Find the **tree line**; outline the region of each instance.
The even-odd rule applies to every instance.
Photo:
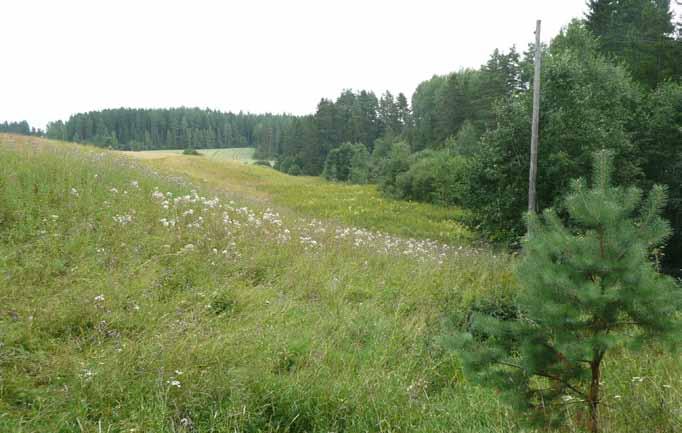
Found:
[[[412,97],[411,108],[404,93],[399,93],[395,98],[389,90],[379,97],[370,91],[360,91],[344,90],[336,100],[322,99],[313,115],[296,118],[278,147],[257,146],[257,156],[278,160],[277,168],[289,173],[297,173],[314,176],[323,173],[326,160],[333,150],[346,143],[362,144],[369,153],[373,153],[378,141],[387,142],[407,141],[411,152],[442,148],[447,140],[462,130],[471,137],[478,138],[495,120],[493,106],[498,99],[507,97],[524,86],[523,70],[528,68],[528,62],[523,60],[513,47],[507,54],[496,50],[487,63],[479,70],[468,69],[445,76],[436,76],[420,84]]]
[[[7,121],[0,123],[0,132],[26,135],[41,136],[45,133],[40,129],[35,128],[30,126],[28,122],[24,120],[19,122],[7,122]]]
[[[319,175],[323,172],[326,160],[331,151],[345,143],[362,143],[370,152],[378,138],[387,136],[392,137],[401,136],[411,129],[411,114],[407,97],[401,92],[395,98],[389,90],[379,97],[373,92],[344,90],[336,100],[322,99],[318,105],[315,114],[295,118],[290,127],[285,133],[277,147],[257,146],[256,153],[258,157],[277,160],[277,168],[291,174]]]
[[[293,117],[285,114],[273,114],[227,113],[206,109],[181,107],[168,109],[143,109],[121,108],[75,114],[66,121],[48,122],[46,134],[48,138],[87,143],[124,150],[182,149],[187,148],[209,148],[254,147],[258,146],[277,147],[281,140],[283,131],[288,129]]]

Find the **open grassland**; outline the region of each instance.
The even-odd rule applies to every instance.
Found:
[[[232,161],[250,164],[255,161],[253,158],[255,150],[254,148],[214,148],[212,149],[196,149],[200,154],[208,159],[220,161]],[[154,150],[134,152],[125,152],[143,159],[157,159],[172,155],[182,155],[184,149],[164,149],[162,150]]]
[[[187,175],[197,182],[215,188],[223,189],[238,197],[249,200],[254,199],[289,209],[302,216],[336,221],[345,224],[403,236],[437,240],[450,243],[459,243],[473,239],[473,235],[461,222],[466,214],[459,209],[440,207],[429,204],[394,200],[383,197],[374,185],[351,185],[328,181],[318,177],[290,176],[266,167],[240,164],[229,161],[211,161],[180,155],[167,155],[166,157],[147,162],[156,169],[180,175]]]
[[[445,242],[423,240],[445,229],[422,227],[419,215],[437,211],[404,204],[409,219],[395,232],[385,229],[390,217],[354,218],[353,206],[364,207],[371,216],[371,188],[330,185],[314,179],[288,177],[259,168],[222,175],[230,166],[207,161],[204,166],[177,157],[142,163],[110,152],[32,138],[0,135],[0,424],[0,432],[495,432],[525,432],[492,392],[463,381],[457,357],[437,344],[445,322],[464,327],[471,311],[506,309],[514,295],[513,258],[471,246],[466,229]],[[662,355],[653,348],[634,356],[624,350],[606,362],[604,418],[608,432],[679,431],[682,420],[682,367],[675,355]],[[195,182],[172,174],[177,170],[186,171]],[[320,202],[327,192],[330,200],[347,199],[330,205]]]

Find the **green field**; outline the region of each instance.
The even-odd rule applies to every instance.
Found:
[[[475,236],[462,222],[467,216],[461,209],[440,207],[429,204],[388,199],[381,195],[375,185],[351,185],[328,181],[318,177],[290,176],[266,167],[238,164],[233,161],[214,161],[182,155],[167,155],[163,158],[143,159],[148,165],[158,170],[183,176],[188,176],[196,182],[205,184],[243,200],[270,203],[310,218],[317,218],[389,233],[404,236],[455,243],[472,240]]]
[[[34,138],[0,135],[0,408],[0,432],[527,432],[493,391],[469,384],[463,377],[458,357],[441,345],[440,335],[466,325],[471,312],[507,308],[517,291],[513,270],[515,258],[479,245],[472,230],[462,225],[463,211],[382,199],[373,187],[332,184],[316,178],[295,178],[261,167],[176,155],[137,160],[115,152]],[[653,348],[634,355],[622,348],[606,361],[604,376],[604,432],[679,431],[682,420],[682,368],[677,357]],[[561,431],[578,432],[571,424]]]
[[[249,164],[254,161],[253,157],[255,150],[254,148],[217,148],[213,149],[196,149],[199,153],[210,159],[220,161],[222,160],[237,161]],[[136,152],[142,154],[149,154],[153,155],[158,154],[181,154],[185,149],[171,149],[169,150],[155,150]]]

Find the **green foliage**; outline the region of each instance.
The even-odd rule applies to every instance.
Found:
[[[665,212],[666,217],[671,223],[673,230],[673,235],[666,250],[667,254],[665,261],[671,267],[680,268],[682,263],[682,85],[669,82],[661,85],[645,99],[645,115],[640,128],[636,132],[635,139],[641,151],[641,156],[643,160],[643,169],[646,176],[645,186],[649,186],[654,183],[668,185],[669,200]]]
[[[673,14],[670,7],[670,0],[645,1],[641,0],[589,0],[589,10],[586,16],[586,27],[597,36],[601,52],[624,63],[635,79],[652,89],[667,79],[682,80],[682,40],[675,33],[675,27],[672,21]]]
[[[284,132],[281,139],[282,141],[279,147],[279,151],[268,154],[257,149],[258,155],[263,156],[273,155],[280,163],[274,167],[282,166],[281,171],[287,172],[288,166],[295,163],[299,168],[302,174],[311,175],[319,175],[322,170],[325,156],[324,149],[319,140],[318,132],[314,122],[313,116],[303,116],[293,120],[289,129]]]
[[[468,333],[459,342],[467,376],[478,382],[497,388],[514,408],[528,414],[530,420],[551,423],[557,422],[578,402],[587,410],[586,424],[593,433],[599,430],[599,404],[607,398],[600,394],[605,355],[624,345],[634,349],[660,341],[677,341],[682,335],[682,322],[679,317],[682,291],[672,278],[659,274],[650,259],[650,253],[670,235],[669,224],[659,215],[665,204],[665,188],[655,185],[644,201],[638,188],[619,188],[611,185],[612,155],[607,150],[595,154],[593,187],[588,189],[583,180],[574,181],[564,204],[571,223],[567,227],[553,210],[545,210],[543,219],[530,215],[528,237],[524,243],[523,259],[516,271],[522,290],[517,300],[521,318],[507,320],[479,314],[473,325],[479,339]]]
[[[393,197],[400,197],[400,190],[397,184],[397,179],[399,175],[405,172],[409,169],[410,159],[410,149],[408,144],[404,142],[395,142],[386,147],[377,148],[377,155],[373,155],[375,175],[380,189],[386,194]]]
[[[279,160],[296,160],[304,175],[320,175],[324,170],[325,163],[329,158],[329,154],[347,143],[364,143],[370,151],[374,142],[383,137],[390,137],[391,140],[405,133],[411,124],[411,113],[405,96],[401,94],[396,98],[388,91],[378,99],[374,93],[365,91],[355,92],[346,89],[335,101],[324,99],[320,101],[314,115],[300,117],[293,120],[290,127],[284,131],[276,151],[269,153],[258,149],[258,156],[272,156]],[[330,173],[324,177],[347,180],[346,167],[348,162],[344,160],[340,169],[342,174]],[[359,182],[366,182],[370,178],[363,169],[355,174]],[[342,149],[341,154],[335,152],[330,161],[336,161],[339,157],[343,160],[348,153],[348,149]],[[365,163],[358,161],[358,167]]]
[[[420,84],[412,97],[414,128],[409,135],[412,149],[418,151],[427,148],[440,148],[447,138],[455,135],[466,125],[480,131],[493,126],[495,119],[494,105],[499,101],[507,99],[525,87],[522,78],[522,62],[518,53],[513,47],[506,55],[495,49],[487,63],[478,70],[468,69],[442,76],[436,76]]]
[[[24,120],[20,122],[7,122],[7,121],[0,123],[0,133],[9,133],[25,135],[42,136],[46,134],[43,131],[30,126],[28,122]]]
[[[456,135],[448,138],[444,143],[444,147],[449,153],[469,157],[479,152],[480,147],[480,139],[481,135],[471,121],[466,120]]]
[[[256,160],[252,163],[255,165],[263,166],[268,167],[272,167],[272,165],[270,161],[264,160]]]
[[[369,154],[364,144],[360,143],[353,144],[349,143],[345,143],[340,146],[330,151],[325,162],[325,167],[322,176],[329,180],[342,181],[346,181],[358,184],[364,184],[368,182],[369,178]]]
[[[443,205],[459,205],[462,201],[462,196],[467,174],[467,159],[458,155],[452,155],[444,151],[432,151],[426,150],[410,156],[409,169],[395,178],[396,194],[405,199],[419,201],[423,201]]]
[[[299,174],[301,171],[299,162],[290,157],[287,157],[281,160],[277,160],[273,168],[284,173],[290,174],[290,170],[294,167],[293,171]]]
[[[126,150],[181,149],[186,147],[207,148],[257,147],[266,155],[273,154],[280,145],[282,135],[290,128],[293,116],[265,114],[259,115],[241,113],[237,114],[183,107],[172,109],[133,109],[123,108],[89,112],[72,115],[67,122],[58,121],[48,123],[47,136],[51,138],[94,144],[98,146]]]
[[[353,146],[353,152],[350,163],[350,167],[349,182],[356,184],[366,184],[369,180],[369,161],[370,157],[369,153],[364,145],[360,143]]]
[[[292,163],[288,168],[286,172],[290,175],[294,176],[298,176],[302,174],[303,174],[301,169],[298,164],[294,163]]]
[[[353,153],[352,143],[345,143],[337,148],[331,150],[327,156],[324,169],[322,176],[330,180],[347,181],[350,176],[351,160]]]
[[[196,156],[200,156],[201,154],[195,149],[191,147],[187,147],[189,148],[185,148],[182,153],[184,155]]]
[[[591,152],[601,147],[613,148],[618,168],[614,178],[620,183],[631,184],[642,180],[639,155],[630,138],[629,128],[637,121],[638,106],[641,102],[641,93],[624,68],[610,63],[595,51],[586,50],[593,42],[593,37],[581,24],[574,22],[556,38],[543,60],[540,130],[541,144],[539,151],[537,189],[540,209],[557,205],[557,198],[568,189],[569,179],[575,176],[590,176]],[[526,92],[497,106],[497,126],[484,135],[480,150],[473,160],[470,181],[467,185],[464,204],[473,211],[484,231],[493,238],[510,240],[522,235],[524,231],[521,215],[527,207],[528,175],[528,152],[532,103],[532,92]]]

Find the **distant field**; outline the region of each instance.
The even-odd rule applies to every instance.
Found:
[[[228,160],[237,161],[249,164],[254,161],[253,157],[255,150],[254,148],[216,148],[212,149],[197,149],[198,152],[207,157],[214,160]],[[136,152],[135,154],[149,156],[149,159],[155,159],[155,157],[162,157],[168,154],[182,154],[183,149],[174,149],[170,150],[165,149],[161,150],[155,150]]]

